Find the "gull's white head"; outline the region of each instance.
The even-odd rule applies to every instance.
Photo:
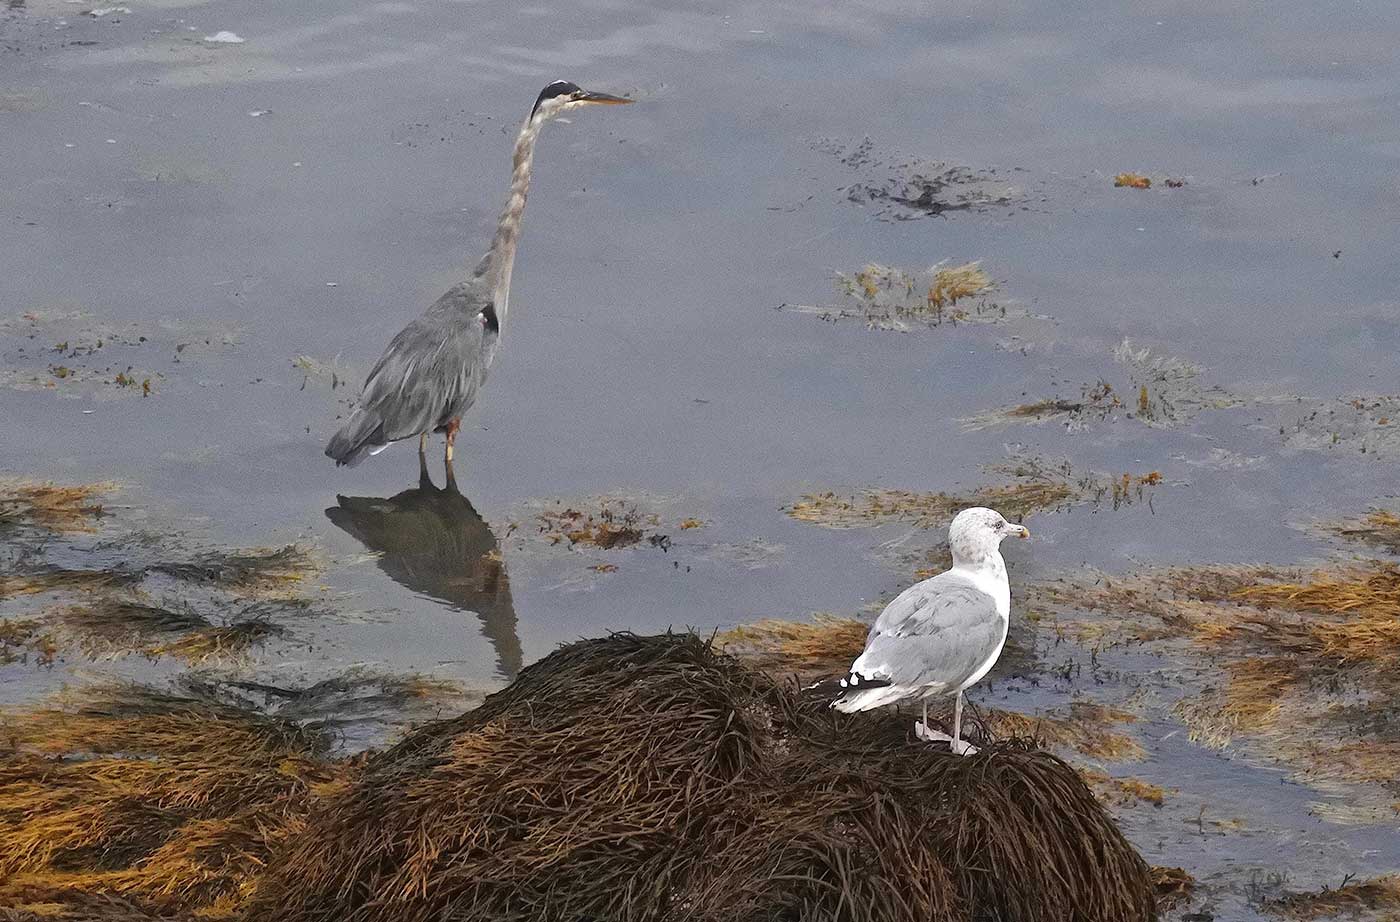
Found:
[[[950,545],[954,566],[974,567],[996,554],[1002,539],[1013,536],[1024,538],[1029,536],[1028,530],[1020,525],[1010,523],[999,513],[986,507],[973,507],[959,512],[949,527]]]
[[[558,80],[547,85],[541,92],[531,112],[531,121],[541,123],[565,112],[591,105],[617,105],[631,103],[630,99],[603,93],[586,91],[570,81]]]

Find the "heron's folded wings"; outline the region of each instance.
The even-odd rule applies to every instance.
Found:
[[[459,416],[473,405],[494,355],[498,332],[492,313],[490,323],[482,321],[482,310],[490,311],[489,299],[476,306],[480,296],[464,284],[449,290],[425,312],[396,335],[369,374],[360,404],[382,420],[385,442],[409,437],[437,428],[448,419]]]

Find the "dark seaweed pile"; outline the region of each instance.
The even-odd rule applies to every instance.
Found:
[[[405,922],[422,919],[525,920],[900,920],[1132,922],[1156,917],[1148,868],[1070,767],[1018,740],[993,743],[967,759],[909,739],[908,721],[891,714],[844,717],[718,652],[694,635],[647,637],[619,634],[569,645],[523,671],[515,683],[461,717],[429,725],[371,759],[351,785],[320,802],[261,877],[243,918],[287,922]]]

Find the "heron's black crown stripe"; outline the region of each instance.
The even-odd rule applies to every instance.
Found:
[[[551,83],[544,88],[539,95],[531,113],[531,117],[545,100],[559,96],[578,92],[581,88],[571,82],[560,80]]]

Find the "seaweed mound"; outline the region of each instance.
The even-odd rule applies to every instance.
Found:
[[[161,692],[137,686],[115,684],[86,689],[86,703],[70,707],[43,707],[4,715],[0,732],[0,919],[59,918],[122,920],[179,915],[200,910],[220,916],[243,899],[285,835],[301,821],[317,791],[331,788],[346,768],[326,761],[329,735],[284,720],[260,716],[207,698]]]
[[[409,920],[880,920],[1136,922],[1156,917],[1149,870],[1069,766],[1018,741],[995,743],[966,759],[909,739],[908,721],[893,715],[842,716],[724,655],[694,635],[616,636],[570,644],[523,671],[515,683],[463,716],[426,726],[372,759],[348,787],[321,800],[259,882],[243,918],[284,922],[405,922]]]

